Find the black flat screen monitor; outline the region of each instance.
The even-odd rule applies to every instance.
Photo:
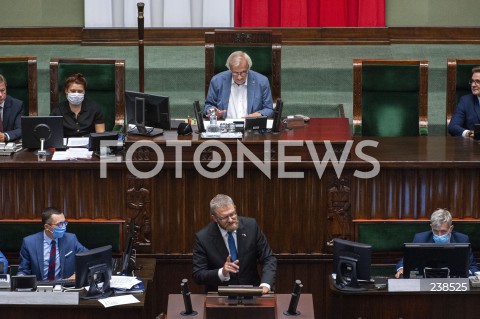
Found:
[[[109,245],[76,254],[76,263],[75,274],[76,272],[75,284],[75,288],[90,287],[85,298],[88,299],[98,299],[107,297],[111,295],[112,291],[110,288],[110,280],[112,273],[112,245]],[[98,284],[103,283],[103,286]]]
[[[53,148],[64,148],[64,141],[63,120],[62,116],[21,116],[22,134],[22,147],[32,149],[41,149],[41,139],[44,138],[44,149]]]
[[[127,124],[141,125],[167,130],[171,129],[170,114],[169,97],[142,93],[143,92],[125,91],[125,111],[127,120]],[[136,99],[144,99],[144,106],[137,102]],[[144,109],[140,108],[141,105]]]
[[[102,140],[112,140],[116,141],[118,138],[118,133],[116,132],[105,132],[101,133],[90,133],[89,138],[89,150],[92,151],[99,153],[100,149],[100,145]]]
[[[193,102],[193,106],[196,119],[198,132],[199,134],[203,132],[205,132],[205,128],[203,118],[203,113],[201,109],[200,104],[198,100],[197,100]]]
[[[277,99],[276,108],[275,106],[274,113],[273,122],[271,131],[274,132],[279,132],[280,130],[281,124],[281,120],[283,108],[283,102],[281,99]]]
[[[447,275],[451,278],[467,278],[470,260],[470,243],[447,243],[443,244],[429,243],[404,243],[404,264],[403,277],[406,278],[424,277],[424,269],[427,268],[427,277],[446,277]]]
[[[267,124],[267,117],[265,116],[259,116],[257,117],[247,117],[245,120],[245,131],[253,131],[251,130],[259,131],[266,130]]]
[[[360,288],[358,285],[359,282],[371,282],[371,261],[372,247],[371,245],[335,238],[333,241],[333,271],[336,275],[337,286],[339,289],[350,290],[354,290]]]
[[[131,218],[129,226],[129,230],[126,241],[125,246],[125,250],[123,254],[123,259],[122,263],[121,274],[124,275],[132,276],[136,267],[136,257],[134,252],[135,236],[135,219]]]

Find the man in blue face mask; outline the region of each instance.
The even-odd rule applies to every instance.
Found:
[[[64,214],[54,207],[48,207],[42,213],[42,223],[44,231],[25,237],[23,241],[20,253],[20,263],[18,271],[18,275],[35,275],[38,280],[50,280],[71,279],[75,279],[75,255],[79,252],[88,251],[85,247],[79,243],[78,239],[74,234],[66,232],[68,222],[66,220]]]
[[[413,243],[437,243],[441,244],[446,243],[470,243],[469,237],[467,235],[453,231],[452,218],[451,213],[445,209],[437,209],[432,213],[430,222],[431,230],[415,234],[413,241]],[[470,249],[470,257],[469,273],[472,275],[479,270],[478,266],[474,258],[472,251]],[[398,278],[403,274],[403,259],[397,264],[395,277]]]

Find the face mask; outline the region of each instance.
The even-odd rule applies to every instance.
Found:
[[[64,234],[66,231],[66,226],[62,227],[53,227],[53,229],[52,233],[53,237],[59,239],[57,238],[62,238]]]
[[[73,105],[79,105],[83,102],[84,98],[84,94],[82,93],[68,93],[67,96],[67,100]]]
[[[435,243],[448,243],[450,239],[450,235],[448,232],[447,234],[440,236],[433,234],[433,239]]]

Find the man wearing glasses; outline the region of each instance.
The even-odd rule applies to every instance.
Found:
[[[228,70],[215,75],[211,80],[205,104],[205,114],[209,116],[212,108],[216,109],[216,114],[219,119],[238,119],[246,117],[266,116],[273,117],[273,106],[271,90],[268,78],[261,74],[251,70],[252,64],[252,60],[245,52],[239,51],[234,51],[228,58],[226,64]]]
[[[18,275],[35,275],[38,280],[48,280],[75,279],[75,257],[76,253],[87,251],[87,248],[80,244],[75,234],[66,232],[67,224],[64,214],[54,207],[48,207],[42,213],[42,223],[44,230],[38,233],[25,237],[23,241],[20,253],[20,263],[18,271]]]
[[[451,213],[445,209],[437,209],[432,213],[430,221],[431,231],[427,231],[415,234],[413,241],[413,243],[436,243],[440,244],[449,243],[470,243],[469,237],[465,234],[453,231],[452,218]],[[470,257],[469,274],[472,275],[479,270],[472,252],[470,249]],[[403,275],[403,259],[397,264],[395,277],[398,278]]]
[[[454,113],[448,126],[449,133],[454,136],[460,136],[474,138],[474,130],[475,124],[480,124],[480,66],[472,68],[472,76],[469,82],[472,94],[468,94],[461,97]]]
[[[228,195],[218,194],[210,202],[210,213],[212,222],[195,234],[196,240],[193,250],[193,278],[199,284],[206,285],[206,291],[217,291],[218,286],[231,285],[252,285],[262,287],[264,293],[268,293],[274,287],[277,262],[265,237],[254,218],[238,216],[233,200]],[[257,262],[262,264],[262,276],[260,277],[257,270]]]

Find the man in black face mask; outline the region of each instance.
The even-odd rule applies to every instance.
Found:
[[[64,214],[54,207],[48,207],[42,213],[42,223],[44,231],[25,237],[23,241],[20,253],[20,263],[18,271],[18,275],[35,275],[38,280],[50,280],[71,279],[75,279],[75,257],[76,253],[87,251],[87,248],[80,244],[76,236],[71,233],[66,233],[67,223]]]

